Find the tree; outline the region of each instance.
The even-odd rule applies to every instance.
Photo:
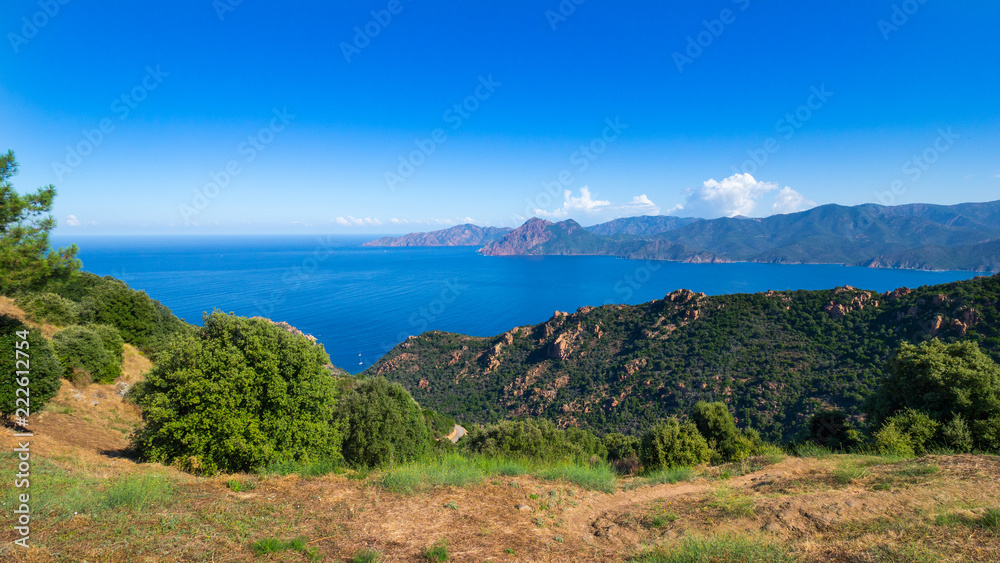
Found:
[[[17,408],[23,408],[24,404],[17,404],[17,397],[25,398],[23,394],[18,395],[17,390],[23,382],[27,384],[31,412],[39,412],[58,390],[61,382],[62,370],[48,342],[38,330],[29,328],[17,319],[4,315],[0,315],[0,371],[3,375],[0,379],[0,415],[7,416],[14,415]],[[23,354],[19,358],[15,350],[20,350],[28,354],[26,359]],[[16,371],[29,371],[27,375],[18,375]],[[27,346],[20,343],[26,340]],[[17,361],[27,362],[20,365]],[[25,364],[29,369],[25,370]]]
[[[723,461],[737,461],[752,455],[753,445],[749,439],[743,435],[737,427],[734,418],[725,403],[719,402],[708,403],[700,400],[695,406],[692,414],[692,418],[702,436],[707,440],[711,448],[717,452]]]
[[[421,408],[402,386],[379,377],[361,383],[342,398],[340,409],[340,417],[345,428],[342,450],[343,456],[347,462],[357,466],[376,467],[407,461],[424,453],[428,448],[430,436]]]
[[[114,345],[109,342],[111,349],[105,343],[105,337],[90,327],[73,325],[53,335],[53,345],[66,377],[72,379],[75,384],[85,385],[95,381],[107,383],[111,382],[121,375],[121,360],[118,359]]]
[[[676,418],[669,418],[667,422],[655,426],[644,434],[641,441],[639,455],[645,470],[652,471],[682,466],[694,466],[710,460],[712,455],[712,450],[693,422],[680,423]]]
[[[142,459],[181,466],[190,471],[202,473],[252,471],[276,462],[340,460],[340,432],[335,418],[339,384],[327,367],[329,358],[322,346],[260,318],[249,319],[216,312],[204,315],[204,327],[194,336],[180,336],[172,339],[145,380],[137,386],[133,397],[143,409],[143,423],[132,443]]]
[[[18,167],[13,151],[9,151],[4,155],[0,155],[0,292],[10,294],[20,290],[38,289],[51,279],[66,278],[82,265],[76,257],[78,249],[75,245],[57,250],[50,249],[49,234],[56,224],[55,218],[49,215],[57,190],[51,185],[40,188],[34,193],[19,195],[8,180],[17,173]]]

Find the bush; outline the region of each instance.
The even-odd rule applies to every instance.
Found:
[[[560,429],[551,421],[544,419],[534,420],[505,421],[480,427],[476,425],[469,429],[466,446],[470,451],[493,457],[523,458],[550,461],[573,461],[579,463],[588,463],[594,458],[605,460],[607,452],[602,441],[589,431],[576,428]]]
[[[973,422],[973,433],[979,448],[984,451],[995,453],[1000,453],[1000,417],[994,417],[989,419],[977,421]]]
[[[875,449],[882,455],[890,455],[904,457],[912,457],[915,452],[911,437],[900,429],[895,422],[890,421],[883,426],[874,436]]]
[[[340,432],[335,420],[338,383],[325,367],[330,361],[323,348],[303,336],[288,332],[263,318],[249,319],[217,312],[204,316],[204,326],[195,337],[183,337],[173,340],[143,382],[136,386],[133,397],[143,409],[143,425],[134,436],[133,446],[144,460],[177,465],[189,471],[210,474],[220,470],[232,473],[253,471],[277,462],[335,460],[340,457]]]
[[[956,415],[971,423],[977,448],[984,449],[996,448],[996,442],[991,442],[977,430],[981,422],[1000,416],[1000,367],[973,342],[960,342],[947,345],[935,339],[916,346],[904,343],[891,362],[890,371],[869,406],[869,414],[874,428],[879,428],[894,414],[909,408],[924,413],[938,423],[947,423]]]
[[[807,430],[809,440],[818,445],[835,450],[847,450],[859,446],[863,441],[862,435],[850,422],[846,412],[838,410],[822,410],[815,413],[810,419]]]
[[[910,409],[907,409],[887,419],[889,423],[893,423],[900,431],[908,436],[915,455],[925,455],[940,425],[924,413]]]
[[[941,440],[944,446],[953,450],[958,453],[970,453],[974,447],[974,441],[972,432],[969,426],[960,415],[956,414],[952,420],[942,426],[940,432]]]
[[[708,403],[700,400],[694,407],[692,418],[702,436],[707,440],[710,447],[719,454],[717,461],[739,461],[752,455],[753,444],[737,427],[734,419],[725,403],[720,402]]]
[[[105,349],[110,353],[117,363],[120,368],[124,360],[124,341],[117,329],[110,325],[88,325],[87,327],[94,331],[100,338]]]
[[[67,328],[53,335],[53,344],[58,358],[66,376],[72,378],[76,384],[88,384],[92,382],[111,382],[121,375],[121,362],[106,347],[101,335],[92,328],[76,325]]]
[[[430,437],[422,410],[403,387],[379,377],[361,383],[342,398],[339,414],[345,428],[342,451],[346,461],[356,466],[377,467],[392,463],[401,463],[414,458],[427,451]]]
[[[607,460],[612,461],[626,460],[628,459],[638,457],[640,440],[634,436],[629,436],[618,433],[612,433],[604,436],[603,441],[604,446],[607,451]]]
[[[713,452],[704,437],[700,434],[696,425],[692,422],[680,423],[676,418],[671,418],[665,423],[655,426],[642,437],[640,448],[640,459],[646,471],[656,471],[677,467],[686,467],[695,466],[710,460]]]
[[[93,281],[82,298],[80,308],[80,319],[90,323],[111,325],[118,329],[124,341],[147,351],[154,351],[163,347],[171,335],[191,333],[191,327],[172,314],[169,309],[151,298],[144,292],[131,289],[123,282],[110,277]]]
[[[50,292],[22,294],[15,298],[16,304],[34,321],[38,323],[48,323],[58,326],[68,326],[76,323],[78,315],[78,305],[72,301]]]
[[[24,404],[17,404],[17,390],[21,387],[20,383],[26,383],[30,394],[30,412],[39,412],[59,389],[61,376],[63,371],[48,341],[36,329],[31,329],[16,319],[0,314],[0,375],[0,415],[7,416],[15,415],[18,408],[23,408]],[[22,344],[25,340],[17,333],[27,331],[27,348]],[[27,353],[28,357],[18,356],[17,350]],[[29,371],[28,375],[18,375],[17,371]],[[25,364],[25,360],[29,369],[25,370]]]

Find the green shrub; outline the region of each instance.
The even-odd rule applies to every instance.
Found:
[[[101,336],[98,332],[89,327],[74,325],[60,331],[53,336],[53,345],[66,376],[73,378],[74,382],[80,384],[86,384],[92,382],[111,382],[121,375],[121,362],[106,348]]]
[[[947,344],[935,339],[915,346],[904,343],[891,362],[889,373],[869,405],[869,414],[874,428],[879,428],[893,415],[908,408],[925,413],[933,420],[943,424],[949,421],[957,414],[971,424],[976,445],[979,449],[990,449],[996,445],[980,433],[978,423],[1000,416],[1000,367],[972,341]],[[988,431],[988,425],[982,427]]]
[[[604,446],[607,451],[607,459],[610,461],[626,460],[638,456],[640,441],[637,437],[618,433],[611,433],[604,436],[603,441]]]
[[[465,446],[469,451],[493,457],[520,458],[550,461],[573,461],[579,463],[589,463],[592,458],[604,459],[607,455],[607,451],[602,441],[589,431],[573,428],[564,430],[559,428],[551,421],[543,419],[504,421],[484,426],[474,426],[470,428]]]
[[[993,453],[1000,453],[1000,416],[973,422],[973,432],[979,449]]]
[[[229,472],[251,472],[271,464],[290,461],[310,462],[340,458],[340,434],[335,417],[338,383],[325,367],[330,361],[322,346],[260,318],[249,319],[215,312],[204,317],[205,324],[196,337],[174,339],[143,382],[136,386],[133,397],[143,409],[143,425],[134,436],[133,444],[142,459],[177,465],[189,471],[210,474],[218,470]]]
[[[906,457],[912,457],[915,453],[914,446],[910,435],[902,431],[893,421],[888,421],[874,436],[874,441],[875,447],[879,454]]]
[[[17,295],[15,299],[16,304],[34,321],[38,323],[48,323],[58,326],[68,326],[76,323],[78,315],[78,304],[57,294],[48,292]]]
[[[0,314],[0,375],[0,415],[7,416],[15,415],[18,408],[23,408],[24,404],[17,404],[17,398],[24,396],[16,391],[25,383],[28,388],[30,403],[30,412],[39,412],[55,394],[59,388],[63,371],[54,352],[48,342],[39,331],[28,327],[16,319]],[[29,371],[27,375],[16,373],[19,371]],[[20,337],[24,334],[28,335],[26,340]]]
[[[700,434],[696,425],[692,422],[680,423],[676,418],[671,418],[665,423],[659,424],[648,431],[642,438],[640,446],[640,458],[646,471],[657,471],[670,468],[684,466],[695,466],[710,460],[713,452],[704,437]]]
[[[120,368],[124,360],[124,341],[119,332],[115,327],[108,325],[88,325],[87,327],[95,332],[101,339],[103,346],[113,357]]]
[[[927,414],[911,409],[907,409],[889,418],[887,422],[894,424],[899,431],[907,435],[915,455],[925,455],[940,426],[939,422],[932,420]]]
[[[695,404],[692,418],[702,436],[707,440],[710,447],[720,455],[713,461],[738,461],[752,455],[753,449],[753,443],[737,428],[734,418],[725,403],[719,402],[709,403],[702,401]]]
[[[941,427],[940,432],[941,441],[944,446],[953,450],[957,453],[970,453],[974,447],[974,440],[972,431],[961,415],[956,414],[952,419]]]
[[[192,334],[192,328],[172,314],[169,309],[151,298],[144,292],[131,289],[124,282],[109,277],[96,280],[86,278],[91,282],[81,300],[80,311],[80,319],[89,323],[111,325],[118,329],[124,341],[148,351],[160,350],[172,335]]]
[[[822,410],[817,412],[810,418],[807,430],[809,440],[821,446],[836,450],[848,450],[856,447],[863,442],[862,434],[852,425],[846,412],[838,410]]]
[[[345,428],[342,450],[344,459],[355,466],[378,467],[393,463],[402,463],[426,452],[429,444],[429,433],[422,410],[403,387],[380,377],[364,381],[342,397],[339,414]]]

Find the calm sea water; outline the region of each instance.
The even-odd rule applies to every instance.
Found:
[[[710,294],[790,289],[820,289],[846,285],[879,291],[972,278],[973,273],[882,270],[825,265],[699,264],[633,261],[606,257],[482,257],[472,248],[362,248],[359,244],[374,237],[315,236],[219,237],[75,237],[86,271],[115,276],[162,302],[187,321],[200,324],[202,314],[216,309],[288,322],[322,341],[335,364],[357,374],[409,335],[429,330],[444,330],[480,336],[494,335],[520,325],[544,322],[556,311],[573,311],[582,306],[615,303],[635,304],[655,299],[681,287]],[[71,242],[54,236],[53,244],[62,245]]]

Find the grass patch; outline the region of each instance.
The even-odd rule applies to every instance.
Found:
[[[425,560],[435,562],[442,562],[447,561],[449,557],[448,550],[449,543],[447,539],[440,540],[432,546],[424,550],[422,556]]]
[[[568,464],[544,469],[537,474],[541,477],[550,480],[560,480],[572,483],[586,489],[609,493],[614,493],[617,488],[618,475],[610,466],[604,465],[588,466]]]
[[[833,456],[834,452],[828,448],[811,442],[807,442],[802,444],[798,444],[791,446],[791,452],[794,456],[804,458],[810,458],[825,459]]]
[[[717,537],[689,537],[673,546],[661,548],[656,551],[641,555],[631,560],[637,563],[714,563],[718,562],[735,563],[755,563],[759,562],[780,563],[792,563],[797,560],[786,550],[779,546],[741,537],[715,536]]]
[[[309,548],[305,538],[301,537],[289,540],[282,540],[272,537],[259,540],[251,544],[251,549],[257,556],[278,553],[284,551],[298,551],[308,556],[313,560],[318,559],[317,548]]]
[[[381,553],[375,550],[369,549],[365,549],[355,553],[350,561],[353,563],[379,563],[384,560]]]
[[[840,467],[831,472],[834,481],[841,485],[848,485],[865,477],[868,473],[868,469],[862,466],[852,464],[848,464]]]
[[[940,469],[937,465],[925,463],[909,463],[902,466],[894,471],[895,474],[904,477],[923,477],[939,473]]]
[[[977,515],[954,513],[941,514],[935,517],[935,524],[939,526],[949,527],[964,526],[974,528],[978,528],[997,533],[1000,533],[1000,509],[989,509],[981,514]]]
[[[441,458],[427,461],[416,461],[385,471],[377,482],[380,487],[398,494],[411,494],[438,486],[447,486],[460,487],[474,485],[482,481],[484,475],[475,465],[472,461],[459,455],[449,455]]]
[[[254,490],[256,487],[256,482],[251,480],[245,480],[231,479],[226,482],[227,487],[232,491],[237,493],[241,492]]]
[[[690,481],[694,479],[696,474],[693,469],[685,467],[678,467],[654,472],[642,476],[641,480],[642,484],[652,485],[669,484],[674,484],[684,481]]]
[[[756,501],[752,497],[735,493],[727,488],[721,488],[714,492],[713,499],[709,501],[708,507],[716,510],[724,516],[736,518],[743,517],[752,517],[756,515]]]
[[[139,511],[152,506],[166,504],[174,497],[174,485],[161,475],[152,474],[148,475],[133,474],[113,482],[101,498],[99,504],[99,508],[110,509],[124,508]]]

